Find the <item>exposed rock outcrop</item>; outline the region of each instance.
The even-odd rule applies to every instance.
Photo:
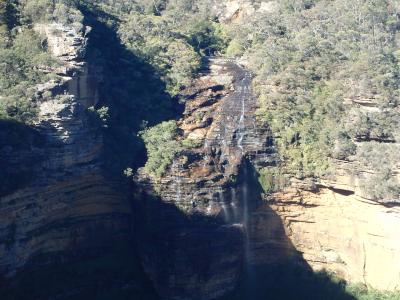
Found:
[[[236,23],[245,22],[246,18],[248,18],[259,12],[268,12],[273,11],[278,9],[278,1],[267,1],[259,3],[254,3],[254,1],[244,0],[229,0],[227,1],[215,1],[213,9],[216,13],[219,20],[224,23]]]
[[[358,283],[364,283],[380,289],[400,289],[400,279],[399,275],[400,261],[398,254],[400,250],[400,234],[398,230],[400,223],[400,211],[398,207],[387,207],[343,191],[322,188],[317,192],[309,192],[293,189],[286,190],[271,196],[266,204],[258,210],[254,217],[255,222],[252,230],[261,242],[277,245],[276,253],[296,254],[282,242],[282,233],[277,234],[270,229],[276,227],[268,216],[272,213],[279,215],[284,226],[286,235],[308,263],[316,270],[326,269],[332,271],[349,282]],[[259,254],[259,259],[271,259],[270,255],[263,252]],[[276,262],[276,257],[271,258]]]
[[[187,101],[183,119],[178,122],[182,139],[191,139],[196,146],[185,150],[176,158],[165,175],[160,178],[155,178],[140,170],[136,180],[138,191],[143,200],[144,211],[151,216],[146,223],[152,222],[144,232],[152,232],[144,237],[147,241],[141,252],[144,266],[162,296],[168,299],[213,299],[226,293],[234,288],[239,277],[246,252],[246,225],[250,208],[260,197],[260,190],[248,188],[249,180],[245,173],[251,171],[245,160],[250,161],[255,165],[274,163],[274,154],[274,149],[270,139],[271,134],[269,128],[258,123],[255,117],[256,102],[251,93],[251,74],[233,61],[213,58],[210,62],[210,71],[201,76],[187,92]],[[157,244],[157,252],[148,252],[148,246]],[[153,195],[155,204],[148,204],[149,195]],[[165,260],[172,264],[166,267]]]
[[[34,28],[46,38],[50,51],[61,60],[61,65],[56,71],[60,77],[43,85],[38,86],[36,98],[39,114],[37,124],[29,129],[29,138],[20,145],[10,144],[7,134],[1,141],[2,162],[12,170],[14,166],[21,170],[28,169],[24,185],[3,193],[0,200],[0,275],[12,275],[26,266],[34,268],[43,264],[70,261],[100,253],[116,240],[127,239],[129,235],[131,210],[129,204],[118,183],[103,175],[101,159],[103,144],[101,132],[86,109],[96,104],[98,100],[97,86],[101,78],[85,60],[88,28],[83,33],[59,24],[42,24]],[[19,176],[11,172],[9,176]],[[25,163],[30,165],[20,167]]]
[[[364,283],[380,289],[400,289],[399,266],[400,262],[397,254],[400,250],[400,234],[398,230],[400,219],[399,203],[400,196],[393,193],[393,197],[378,197],[370,192],[369,185],[375,185],[372,189],[381,188],[375,183],[380,172],[377,167],[369,165],[368,158],[378,154],[371,152],[374,147],[382,150],[386,144],[388,155],[381,154],[383,167],[390,166],[390,170],[383,170],[388,173],[382,183],[388,185],[389,181],[400,182],[399,172],[400,158],[395,154],[399,152],[397,125],[390,124],[384,133],[360,133],[354,142],[357,147],[366,149],[365,162],[354,156],[332,160],[332,174],[328,177],[308,182],[292,178],[290,187],[269,196],[265,203],[256,208],[250,217],[251,256],[250,260],[259,265],[282,263],[289,258],[298,257],[298,260],[304,260],[316,270],[325,269],[336,273],[351,283]],[[248,18],[260,12],[278,9],[275,1],[264,1],[259,4],[249,1],[232,0],[216,3],[214,8],[220,21],[226,23],[245,23]],[[377,114],[388,113],[391,108],[382,108],[375,94],[364,91],[345,99],[346,110],[346,121],[349,127],[355,126],[357,118],[364,114],[373,117]],[[350,82],[349,90],[361,82]],[[368,143],[380,144],[380,148],[373,145],[368,149]],[[392,115],[399,115],[398,107],[396,111],[390,111]],[[392,124],[400,118],[392,118]]]

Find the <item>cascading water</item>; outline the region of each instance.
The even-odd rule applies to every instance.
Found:
[[[225,200],[224,192],[223,192],[222,188],[218,191],[219,197],[219,199],[222,209],[224,220],[226,223],[230,223],[231,219],[230,212],[229,208],[226,203]]]
[[[208,151],[209,143],[207,138],[205,138],[204,143],[203,150],[205,154],[204,157],[203,166],[206,167],[208,163],[210,157],[209,156]]]
[[[243,175],[244,179],[242,188],[243,208],[243,225],[245,232],[245,256],[246,266],[250,265],[249,264],[250,259],[251,255],[250,240],[250,218],[248,192],[248,188],[247,179],[248,175],[247,166],[245,166],[243,173]]]
[[[241,94],[242,106],[241,113],[239,121],[238,130],[238,146],[242,153],[242,154],[244,153],[243,142],[244,137],[245,133],[244,127],[245,109],[245,97],[242,95]]]
[[[207,215],[211,215],[213,211],[213,203],[214,202],[210,201],[208,203],[207,209],[206,211]]]
[[[234,222],[239,222],[240,220],[240,215],[238,199],[237,199],[235,187],[234,189],[232,186],[231,191],[231,204],[233,211],[234,218]]]
[[[226,135],[227,130],[225,124],[226,124],[225,115],[222,119],[221,137],[222,141],[222,151],[220,159],[223,162],[227,155],[226,150],[228,147],[228,145]]]
[[[242,219],[242,223],[245,233],[245,244],[244,246],[246,267],[249,268],[249,264],[251,256],[250,237],[250,211],[249,207],[248,184],[248,172],[247,167],[245,164],[243,171],[242,196],[242,202],[243,210]],[[248,85],[250,77],[250,73],[246,73],[244,77],[241,82],[245,85],[241,88],[240,98],[241,96],[241,114],[239,119],[238,130],[238,141],[237,145],[241,151],[242,155],[244,155],[244,150],[243,143],[245,136],[246,132],[245,123],[245,114],[246,108],[245,104],[246,98],[251,97],[251,91]]]
[[[175,180],[175,184],[177,193],[176,196],[178,204],[180,202],[181,202],[182,195],[181,188],[182,178],[181,180],[179,164],[176,163],[174,159],[172,166],[173,173],[174,172],[176,172]]]

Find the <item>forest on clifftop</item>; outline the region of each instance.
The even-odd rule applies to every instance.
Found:
[[[186,0],[130,1],[105,1],[2,0],[0,10],[1,33],[0,58],[1,63],[0,84],[1,90],[0,117],[28,123],[34,122],[36,114],[36,86],[58,76],[53,72],[58,62],[48,54],[42,38],[32,29],[36,23],[56,22],[71,26],[78,31],[83,30],[85,11],[92,11],[99,20],[114,30],[128,51],[153,67],[165,84],[164,91],[159,91],[160,100],[157,108],[149,107],[140,115],[134,116],[147,127],[168,119],[171,103],[168,99],[179,96],[179,91],[186,86],[201,67],[201,58],[208,55],[221,55],[244,58],[256,76],[254,85],[260,104],[259,117],[269,124],[277,137],[284,173],[288,172],[299,178],[332,176],[335,172],[332,160],[357,160],[361,167],[375,171],[373,176],[363,181],[364,191],[371,199],[398,200],[400,185],[392,176],[398,160],[399,121],[399,4],[393,0],[366,1],[284,0],[261,11],[242,22],[219,22],[218,11],[211,9],[215,3],[211,0],[195,1]],[[282,170],[264,171],[265,182],[272,175],[281,174]],[[268,189],[276,189],[278,184],[264,182]],[[158,114],[158,120],[151,120],[148,114]],[[142,95],[139,101],[151,103],[146,96]],[[130,95],[125,95],[121,101],[130,102]],[[260,7],[262,1],[253,1],[254,7]]]
[[[215,56],[236,59],[253,73],[253,90],[258,102],[257,118],[271,128],[279,155],[279,166],[258,169],[259,180],[265,194],[276,192],[287,186],[293,178],[314,184],[334,178],[341,164],[350,165],[364,198],[391,206],[400,204],[400,180],[399,176],[400,152],[400,6],[399,0],[290,0],[272,1],[262,0],[244,1],[253,7],[251,16],[239,12],[224,20],[219,1],[214,0],[0,0],[0,120],[33,128],[40,123],[38,109],[41,100],[40,89],[46,82],[60,80],[59,70],[64,63],[52,55],[45,38],[36,29],[38,25],[53,23],[58,24],[84,36],[89,35],[88,55],[94,64],[101,67],[107,80],[102,87],[102,100],[87,112],[94,114],[106,139],[110,170],[131,177],[137,169],[145,164],[145,169],[155,177],[161,177],[177,154],[187,148],[200,146],[186,140],[178,142],[176,120],[180,117],[184,91],[202,70],[206,57]],[[349,291],[359,299],[399,299],[393,294],[368,294],[364,288],[351,287]],[[146,155],[147,163],[137,158]],[[90,33],[89,27],[97,28]]]

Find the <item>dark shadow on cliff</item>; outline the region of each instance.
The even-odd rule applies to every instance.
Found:
[[[82,10],[85,16],[85,25],[92,26],[86,57],[89,70],[104,78],[98,84],[100,101],[95,108],[98,109],[106,105],[109,109],[109,117],[103,129],[104,143],[104,154],[101,159],[104,174],[114,182],[120,183],[120,190],[130,196],[128,179],[123,178],[123,170],[129,167],[136,168],[144,164],[146,160],[145,148],[137,133],[142,129],[144,122],[148,127],[178,117],[182,109],[176,100],[166,93],[166,87],[156,70],[124,47],[118,37],[115,28],[107,25],[105,19],[112,18],[99,11],[88,10],[84,6]],[[0,299],[38,299],[144,299],[148,300],[157,299],[152,286],[143,271],[135,250],[135,243],[131,239],[123,240],[119,243],[114,243],[114,239],[110,239],[110,243],[97,248],[97,244],[89,249],[78,249],[72,253],[39,253],[40,257],[33,258],[24,269],[11,280],[0,280]],[[32,147],[26,150],[26,146],[30,143],[32,134],[34,147],[40,141],[36,131],[24,125],[0,121],[0,151],[8,151],[9,156],[0,155],[0,178],[3,184],[0,190],[0,195],[19,188],[28,182],[32,175],[33,165],[39,161],[37,153],[31,151]],[[13,170],[13,160],[3,161],[14,156],[16,147],[20,147],[26,154],[26,169]],[[98,226],[96,235],[102,242],[107,234]],[[23,141],[22,145],[8,145],[15,139],[17,144]],[[2,149],[1,139],[5,140],[6,147]],[[122,233],[116,232],[116,236]]]
[[[353,296],[346,292],[346,283],[325,272],[314,272],[286,235],[282,221],[278,214],[265,203],[261,199],[262,188],[258,182],[256,170],[248,161],[242,170],[239,180],[242,184],[247,184],[251,192],[252,201],[250,209],[250,243],[248,257],[242,277],[236,290],[220,300],[322,300],[356,300]]]
[[[76,261],[71,261],[67,263],[61,263],[44,266],[39,269],[31,269],[27,268],[20,273],[15,277],[9,280],[0,278],[0,295],[2,300],[44,300],[48,299],[75,300],[86,300],[90,299],[101,300],[135,300],[139,299],[154,300],[158,299],[151,284],[144,274],[133,246],[130,242],[125,241],[112,245],[113,250],[106,253],[98,257],[81,257]]]
[[[4,196],[28,184],[34,177],[34,167],[43,160],[42,151],[46,143],[44,137],[36,129],[25,124],[10,120],[0,120],[0,197]]]
[[[189,215],[172,204],[163,202],[149,185],[137,186],[136,193],[137,204],[135,214],[136,238],[141,261],[162,299],[203,299],[215,295],[215,289],[228,295],[220,300],[231,300],[320,299],[351,300],[355,299],[345,292],[345,282],[336,281],[324,273],[314,273],[287,237],[279,216],[271,209],[266,207],[261,214],[258,209],[265,204],[261,201],[261,188],[258,182],[256,173],[251,164],[246,163],[238,179],[238,184],[231,183],[237,190],[237,195],[240,199],[242,210],[247,205],[250,211],[250,245],[246,240],[246,233],[240,225],[224,225],[223,219],[204,215]],[[272,227],[266,229],[266,234],[257,234],[255,224],[262,222]],[[262,255],[267,257],[262,264],[254,264],[254,257]],[[236,283],[238,287],[232,292]],[[246,205],[244,197],[248,197]],[[212,280],[217,283],[213,286]]]
[[[325,272],[315,273],[305,267],[299,266],[297,262],[283,264],[269,264],[252,269],[253,274],[248,279],[245,274],[237,289],[226,297],[219,300],[322,300],[355,300],[356,298],[346,292],[346,283],[341,280],[336,280],[329,274]]]
[[[171,97],[166,91],[166,86],[158,72],[149,64],[137,56],[123,45],[117,34],[116,25],[109,25],[117,22],[113,16],[108,15],[104,12],[93,7],[88,8],[84,6],[80,8],[85,17],[85,24],[92,27],[89,37],[89,45],[87,55],[89,65],[100,73],[103,78],[99,85],[100,102],[98,103],[97,108],[105,106],[109,108],[109,118],[107,122],[107,128],[104,129],[106,146],[105,151],[105,158],[107,165],[107,171],[120,175],[125,168],[129,167],[136,168],[143,165],[146,160],[145,148],[137,133],[146,126],[152,126],[166,120],[177,119],[183,110],[177,99]]]
[[[164,202],[147,188],[137,186],[136,193],[135,214],[136,242],[142,263],[148,275],[162,299],[204,299],[217,291],[221,292],[232,289],[238,278],[242,267],[243,249],[243,234],[241,226],[225,225],[221,218],[211,217],[201,214],[189,215],[173,204]]]

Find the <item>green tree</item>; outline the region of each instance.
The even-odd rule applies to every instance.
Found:
[[[148,128],[141,132],[140,134],[146,146],[148,159],[144,169],[148,172],[158,177],[162,176],[177,154],[181,149],[180,142],[176,141],[177,133],[177,126],[175,121],[166,121],[168,122],[163,122],[151,128]]]

